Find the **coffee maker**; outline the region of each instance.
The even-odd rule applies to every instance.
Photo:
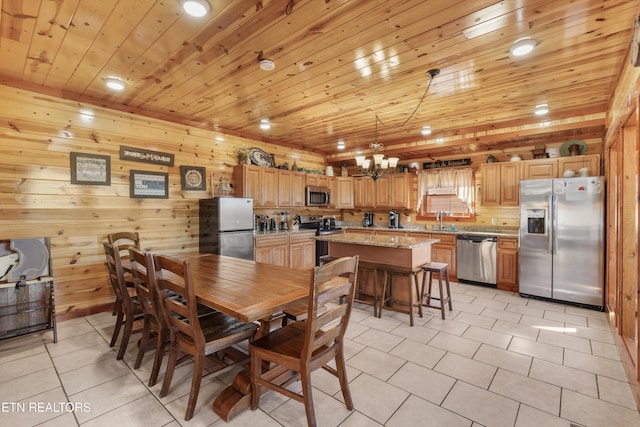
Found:
[[[389,213],[389,228],[401,228],[400,223],[400,215],[397,211],[393,210],[392,209]]]
[[[362,221],[362,225],[365,227],[372,227],[374,224],[374,217],[373,213],[364,213],[364,217]]]

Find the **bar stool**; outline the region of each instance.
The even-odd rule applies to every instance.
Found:
[[[418,304],[414,303],[414,293],[412,289],[412,281],[415,285],[415,294],[421,296],[420,288],[418,278],[418,274],[423,271],[423,267],[408,268],[386,265],[378,265],[378,269],[383,270],[383,280],[382,291],[380,299],[380,304],[378,308],[378,317],[381,317],[383,307],[386,301],[394,302],[392,297],[393,281],[393,276],[403,276],[409,278],[409,296],[410,301],[409,306],[410,326],[414,326],[414,307],[418,306],[418,313],[421,318],[423,315],[421,300],[418,300]],[[389,283],[389,297],[386,296],[387,283]]]
[[[379,317],[378,308],[379,301],[378,292],[379,288],[378,279],[378,264],[364,261],[360,261],[358,267],[358,286],[355,291],[354,301],[362,302],[370,305],[370,301],[363,299],[362,296],[370,296],[372,295],[364,294],[362,286],[363,280],[363,272],[370,272],[373,276],[374,280],[373,293],[373,301],[374,317]]]
[[[420,296],[420,303],[426,307],[437,308],[441,310],[441,316],[444,321],[445,317],[445,304],[448,303],[449,311],[452,311],[452,305],[448,269],[448,264],[446,263],[430,262],[421,267],[424,272],[423,277],[422,288]],[[433,297],[431,295],[432,274],[438,273],[439,298]],[[446,286],[446,297],[444,296],[443,289],[443,281],[442,283],[443,274],[444,274]],[[436,300],[441,301],[439,305],[432,304],[430,300]],[[426,295],[426,304],[424,301],[424,297]],[[429,278],[427,283],[427,274]],[[426,287],[426,294],[425,292],[425,285]]]

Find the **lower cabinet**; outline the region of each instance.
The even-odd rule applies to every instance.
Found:
[[[312,269],[315,265],[315,253],[316,243],[312,236],[315,236],[315,232],[304,233],[296,233],[289,236],[290,245],[289,246],[289,267],[297,269]]]
[[[497,288],[514,292],[518,292],[518,240],[515,238],[503,238],[498,238],[497,263]]]
[[[285,234],[283,235],[272,235],[256,236],[254,244],[254,260],[257,262],[288,267],[289,265],[289,236]]]
[[[443,263],[447,263],[448,267],[450,280],[457,281],[457,238],[455,234],[438,234],[410,233],[410,236],[415,237],[426,237],[440,240],[440,242],[432,245],[431,252],[431,261]]]
[[[307,269],[315,267],[315,241],[313,238],[316,232],[299,232],[268,235],[256,235],[254,243],[254,261],[263,263],[300,269]]]

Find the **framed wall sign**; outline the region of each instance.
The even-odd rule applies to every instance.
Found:
[[[169,166],[174,166],[174,156],[173,154],[154,151],[124,146],[120,146],[120,159],[123,160],[141,162]]]
[[[186,166],[180,166],[181,176],[181,187],[182,191],[206,191],[206,167]]]
[[[110,165],[110,156],[75,152],[70,152],[71,184],[88,185],[105,185],[109,186],[111,184]]]
[[[130,170],[130,198],[168,198],[168,173],[134,170]]]

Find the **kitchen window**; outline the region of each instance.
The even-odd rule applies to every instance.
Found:
[[[418,204],[417,209],[419,216],[430,218],[435,216],[437,212],[446,212],[448,216],[462,218],[471,218],[474,214],[474,178],[472,168],[452,169],[445,169],[427,170],[418,173]]]

